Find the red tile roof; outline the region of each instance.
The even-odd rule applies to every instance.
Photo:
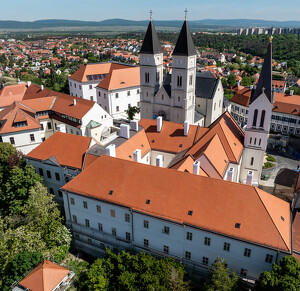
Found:
[[[67,276],[70,271],[67,269],[49,261],[46,260],[41,263],[28,274],[28,275],[18,284],[32,291],[51,291]]]
[[[293,250],[297,252],[300,256],[300,212],[297,212],[294,219],[292,228],[293,238]]]
[[[85,170],[64,186],[62,189],[75,193],[132,208],[134,210],[181,223],[189,224],[204,229],[288,252],[291,252],[291,234],[290,207],[288,203],[255,187],[191,174],[110,157],[104,155],[99,158]],[[192,216],[188,215],[189,210],[194,211]],[[240,228],[235,227],[235,223],[240,223]],[[152,202],[149,204],[145,203],[148,198]],[[113,189],[113,195],[107,194]]]
[[[92,138],[70,134],[57,132],[51,136],[37,147],[27,154],[26,157],[37,160],[43,161],[54,157],[58,162],[61,166],[67,166],[73,168],[82,169],[84,156],[86,152],[89,148],[91,144]]]
[[[18,101],[22,100],[26,90],[27,90],[26,83],[21,83],[23,84],[19,84],[11,86],[6,86],[0,90],[0,107],[5,107],[11,105],[14,101]]]

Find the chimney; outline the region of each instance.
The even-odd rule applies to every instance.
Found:
[[[44,90],[44,86],[42,84],[40,87],[41,92],[42,91]]]
[[[27,86],[29,87],[31,85],[31,81],[27,81]]]
[[[156,158],[156,166],[159,167],[163,167],[163,156],[162,155],[158,155]]]
[[[227,181],[233,181],[233,179],[234,169],[232,168],[230,168],[227,173]]]
[[[128,139],[130,138],[130,129],[129,125],[125,124],[121,124],[120,127],[120,136],[125,138]]]
[[[140,164],[141,160],[141,150],[139,149],[138,149],[133,152],[133,157],[135,162],[139,162]]]
[[[294,90],[290,90],[290,96],[293,96],[294,92]]]
[[[105,148],[106,154],[107,155],[112,157],[116,157],[116,146],[113,144],[110,145]]]
[[[163,120],[161,116],[157,117],[157,132],[161,132],[162,124],[163,124]]]
[[[193,165],[193,174],[198,175],[199,175],[200,165],[200,161],[195,161]]]
[[[184,136],[187,136],[189,131],[189,121],[185,121],[184,124]]]
[[[73,104],[75,107],[76,103],[76,99],[73,99]]]
[[[131,120],[130,122],[130,126],[131,130],[138,131],[138,121],[136,120]]]
[[[247,175],[246,182],[246,184],[252,186],[253,174],[252,170],[251,172],[250,170]]]

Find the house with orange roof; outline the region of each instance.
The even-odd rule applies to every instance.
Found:
[[[87,64],[82,66],[74,73],[69,78],[69,86],[70,94],[73,96],[79,97],[84,99],[96,101],[104,110],[114,117],[123,116],[125,115],[124,111],[130,106],[137,106],[140,99],[140,89],[139,68],[131,65],[111,62],[105,63]]]
[[[64,290],[68,288],[72,284],[75,273],[57,264],[47,260],[45,260],[36,267],[26,276],[19,282],[12,285],[12,291],[28,290],[33,291],[47,291]]]
[[[75,247],[95,256],[102,256],[105,252],[105,248],[109,247],[117,251],[128,249],[139,252],[141,251],[163,257],[172,257],[181,261],[191,273],[204,275],[218,256],[226,260],[228,267],[238,273],[240,277],[254,283],[262,271],[271,270],[273,262],[278,262],[282,257],[292,254],[291,219],[289,203],[254,187],[199,175],[200,171],[193,173],[159,167],[155,167],[138,162],[102,155],[71,181],[62,188],[67,226],[72,230]]]

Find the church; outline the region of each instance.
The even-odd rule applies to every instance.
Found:
[[[187,121],[191,124],[197,124],[201,126],[208,126],[216,120],[223,112],[223,106],[224,96],[222,84],[220,78],[215,78],[211,72],[197,72],[196,59],[197,55],[188,24],[187,19],[185,19],[172,55],[172,72],[164,75],[163,68],[163,52],[153,23],[151,18],[149,23],[140,53],[141,107],[141,118],[155,119],[160,115],[164,120],[181,123]]]

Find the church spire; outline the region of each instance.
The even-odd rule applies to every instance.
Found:
[[[185,14],[185,20],[181,29],[176,45],[173,52],[173,55],[184,56],[189,56],[196,55],[196,52],[194,44],[192,38],[188,23],[187,22],[187,14],[186,16],[187,11],[186,9]]]
[[[150,12],[150,20],[145,36],[142,46],[141,51],[140,49],[140,54],[156,54],[161,53],[163,52],[154,26],[152,20],[152,9]]]
[[[250,103],[251,103],[258,97],[263,93],[267,96],[268,100],[272,103],[272,41],[273,37],[271,35],[270,39],[268,49],[264,59],[264,61],[260,76],[258,82],[257,86],[253,94],[252,94]]]

